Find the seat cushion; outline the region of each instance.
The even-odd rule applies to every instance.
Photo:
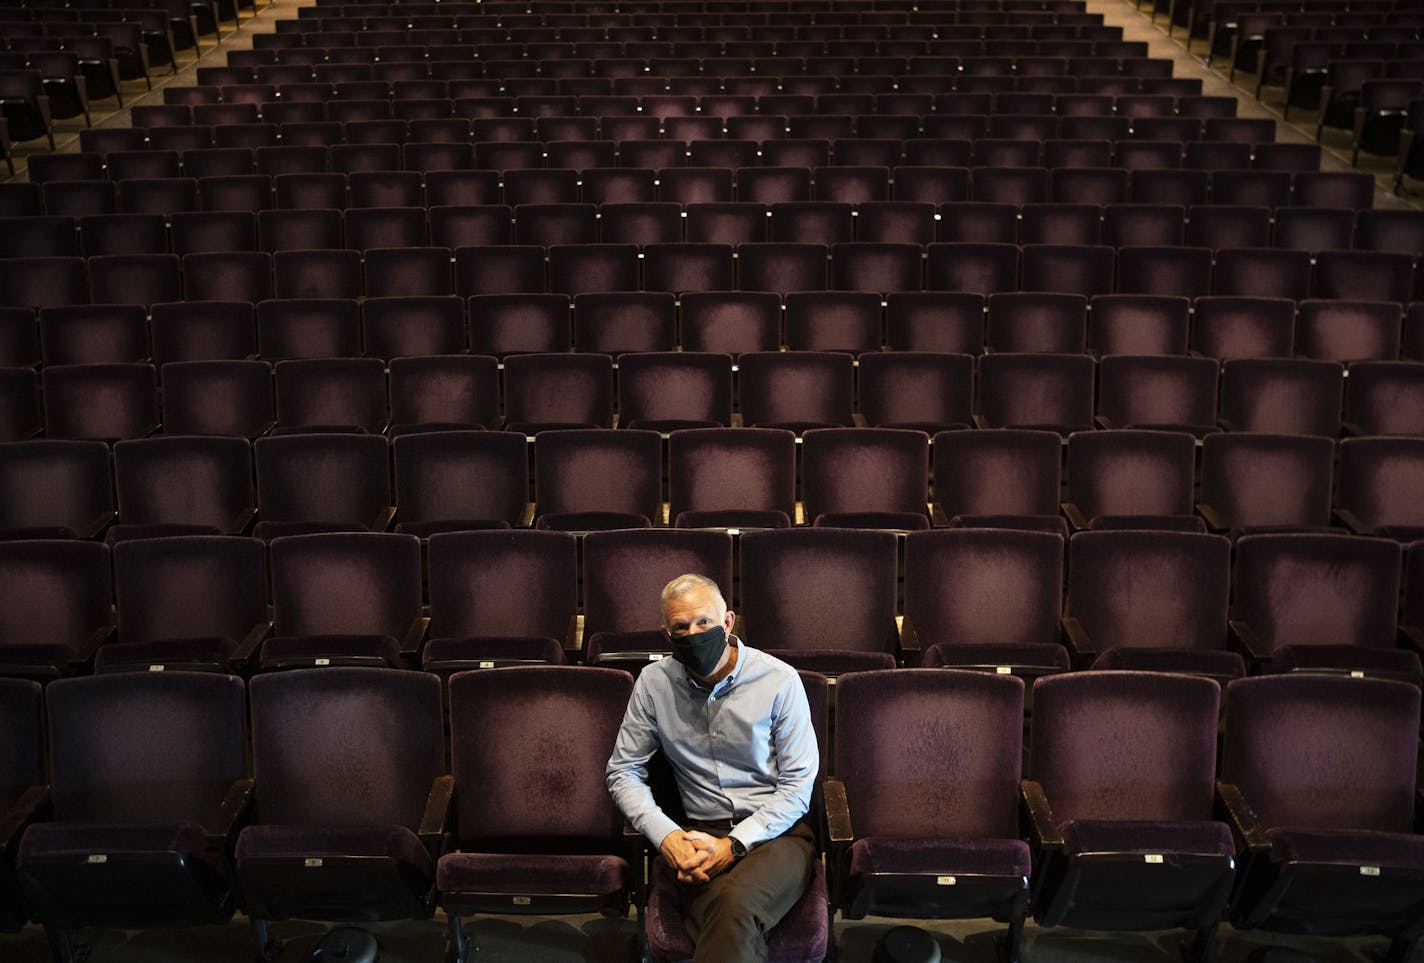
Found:
[[[1198,533],[1206,533],[1206,524],[1200,517],[1192,515],[1104,515],[1092,518],[1087,527],[1091,530],[1147,530]]]
[[[357,521],[343,522],[268,521],[257,521],[252,535],[267,542],[282,537],[310,534],[319,534],[343,532],[361,532],[368,531],[369,527],[366,523]]]
[[[929,646],[924,652],[921,665],[928,668],[950,667],[992,667],[1005,666],[1038,669],[1049,672],[1070,670],[1070,659],[1067,650],[1058,643],[1030,643],[1010,645],[980,644],[948,644],[938,643]]]
[[[853,672],[896,668],[896,657],[890,652],[869,652],[823,649],[781,649],[771,648],[764,651],[786,662],[796,668],[834,676]]]
[[[896,512],[844,512],[842,513],[823,513],[814,519],[812,527],[832,527],[863,529],[879,529],[917,531],[927,530],[930,526],[928,516],[922,513]]]
[[[128,524],[120,523],[110,527],[106,533],[105,539],[110,545],[123,541],[154,538],[175,537],[195,535],[225,535],[224,531],[214,526],[172,523],[160,524]]]
[[[143,853],[166,852],[182,854],[185,858],[202,862],[219,875],[226,876],[227,872],[221,844],[210,846],[206,832],[200,824],[185,821],[174,824],[152,825],[69,823],[37,823],[28,827],[21,841],[18,861],[65,858],[83,861],[96,854],[112,856]]]
[[[452,519],[413,523],[399,522],[394,530],[400,534],[413,534],[423,539],[435,534],[450,532],[494,530],[504,530],[512,527],[508,521],[493,519],[475,519],[465,520]]]
[[[615,656],[624,653],[639,653],[650,652],[663,653],[670,656],[672,651],[668,637],[660,630],[649,630],[629,632],[597,632],[587,638],[584,645],[584,660],[587,664],[594,665],[606,660],[611,655]]]
[[[362,662],[378,660],[393,668],[402,668],[400,648],[396,640],[388,635],[322,635],[270,638],[262,647],[260,661],[264,669],[286,665],[310,664],[316,659],[328,659],[335,662],[343,658]]]
[[[708,420],[644,420],[632,421],[625,425],[619,426],[637,430],[648,430],[657,431],[662,434],[668,434],[673,431],[705,428],[726,427],[722,423]]]
[[[1028,876],[1031,872],[1031,858],[1028,844],[1018,839],[966,839],[944,838],[910,839],[883,837],[867,837],[855,841],[850,848],[849,874],[851,878],[874,873],[928,873],[942,875]]]
[[[1061,825],[1065,852],[1071,855],[1094,853],[1183,853],[1234,857],[1236,848],[1229,829],[1224,823],[1207,821],[1180,822],[1095,820],[1070,820]]]
[[[236,855],[239,862],[247,859],[285,857],[384,857],[396,860],[427,874],[433,869],[431,858],[417,836],[405,826],[316,826],[294,825],[253,825],[245,828],[238,837]]]
[[[215,671],[225,671],[238,645],[234,640],[218,637],[199,638],[105,644],[97,650],[95,658],[95,673],[143,669],[153,665],[176,666],[180,664],[185,668],[211,667]]]
[[[1424,837],[1416,835],[1359,830],[1309,830],[1284,827],[1267,830],[1273,860],[1368,865],[1418,871],[1424,871]]]
[[[436,870],[437,887],[444,893],[573,894],[612,895],[623,889],[631,881],[631,870],[626,860],[614,855],[571,855],[503,854],[457,852],[440,857]]]
[[[553,664],[563,664],[564,656],[562,646],[557,640],[540,637],[486,637],[482,638],[437,638],[428,640],[422,655],[424,667],[450,662],[513,661],[541,661]]]
[[[1418,684],[1421,678],[1421,661],[1415,652],[1403,649],[1390,649],[1343,645],[1286,645],[1276,650],[1269,665],[1269,672],[1309,671],[1313,670],[1360,671],[1370,674],[1382,674],[1410,680]]]
[[[791,527],[791,519],[786,513],[778,511],[759,511],[726,510],[722,511],[686,511],[678,513],[673,525],[678,528],[761,528],[778,529]]]
[[[950,518],[948,528],[1000,528],[1024,531],[1037,531],[1060,535],[1066,540],[1069,534],[1067,521],[1060,515],[1008,514],[995,514],[981,515],[959,514]]]
[[[1154,671],[1204,675],[1221,678],[1237,678],[1245,675],[1245,662],[1238,653],[1222,650],[1189,650],[1127,647],[1113,647],[1100,652],[1092,664],[1093,669],[1108,670]]]
[[[567,513],[549,513],[540,516],[535,528],[546,530],[571,532],[580,531],[598,531],[647,528],[651,527],[651,521],[645,516],[639,514],[616,512],[571,512]]]

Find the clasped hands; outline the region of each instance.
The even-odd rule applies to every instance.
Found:
[[[669,864],[676,869],[678,882],[688,884],[705,883],[734,863],[730,839],[716,837],[697,830],[686,831],[679,829],[668,834],[660,844],[660,851]]]

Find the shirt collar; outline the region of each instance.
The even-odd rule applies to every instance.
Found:
[[[735,647],[738,651],[738,656],[732,669],[727,676],[710,689],[700,684],[684,666],[684,677],[691,688],[699,693],[715,694],[726,691],[732,687],[736,682],[748,657],[749,650],[734,633],[728,635],[728,644]]]

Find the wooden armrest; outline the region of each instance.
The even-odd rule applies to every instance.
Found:
[[[227,534],[234,535],[244,535],[250,532],[255,522],[257,510],[254,506],[242,510],[228,525]]]
[[[1218,781],[1217,786],[1217,796],[1224,814],[1239,837],[1244,840],[1249,849],[1258,850],[1269,848],[1270,844],[1256,815],[1247,802],[1239,787],[1234,784]]]
[[[1206,523],[1208,527],[1214,531],[1228,531],[1229,526],[1214,507],[1205,503],[1197,503],[1196,510]]]
[[[440,775],[433,780],[417,834],[429,851],[434,852],[438,849],[444,834],[454,788],[454,778],[450,775]]]
[[[1074,655],[1080,658],[1088,658],[1098,653],[1081,621],[1073,616],[1063,616],[1060,621],[1068,644]]]
[[[224,840],[230,843],[250,806],[254,789],[254,780],[250,778],[242,778],[234,781],[214,814],[207,828],[209,837],[215,840]]]
[[[1352,533],[1362,535],[1373,535],[1373,528],[1362,522],[1351,510],[1343,508],[1333,508],[1332,513],[1333,517],[1347,527]]]
[[[1083,531],[1087,529],[1089,521],[1083,514],[1080,508],[1074,502],[1062,502],[1061,510],[1073,531]]]
[[[1260,663],[1268,661],[1272,658],[1273,654],[1264,641],[1249,623],[1242,620],[1229,620],[1228,626],[1243,652],[1255,663]]]
[[[419,653],[424,641],[430,625],[430,617],[420,616],[413,621],[401,643],[401,651],[403,655],[413,656]]]
[[[829,842],[833,848],[841,849],[853,842],[854,838],[845,787],[841,780],[829,778],[823,782],[825,808]]]
[[[1041,785],[1036,781],[1024,779],[1020,782],[1021,799],[1031,835],[1031,841],[1037,849],[1062,849],[1063,839],[1054,819],[1051,808]]]
[[[94,519],[86,528],[78,533],[79,537],[86,540],[96,540],[102,537],[106,531],[117,519],[117,512],[107,512]]]
[[[100,646],[112,640],[116,633],[116,625],[106,625],[97,629],[83,642],[70,658],[70,666],[76,667],[88,664],[92,661],[97,650]]]
[[[269,620],[256,623],[240,643],[232,658],[233,662],[237,664],[245,664],[251,661],[256,655],[262,644],[269,636],[272,630],[273,623]]]
[[[373,523],[370,531],[378,533],[382,533],[390,531],[396,514],[396,506],[386,506],[381,509]]]

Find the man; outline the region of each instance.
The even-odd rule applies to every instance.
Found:
[[[806,817],[820,760],[804,688],[792,667],[739,641],[730,631],[735,621],[715,581],[690,573],[674,579],[662,591],[663,628],[672,643],[673,657],[649,664],[638,679],[606,771],[608,788],[616,804],[639,832],[656,844],[680,883],[689,935],[695,944],[695,961],[751,961],[767,959],[767,934],[805,892],[815,854],[813,832]],[[647,783],[647,763],[660,748],[672,766],[689,826],[681,827],[659,808]]]

